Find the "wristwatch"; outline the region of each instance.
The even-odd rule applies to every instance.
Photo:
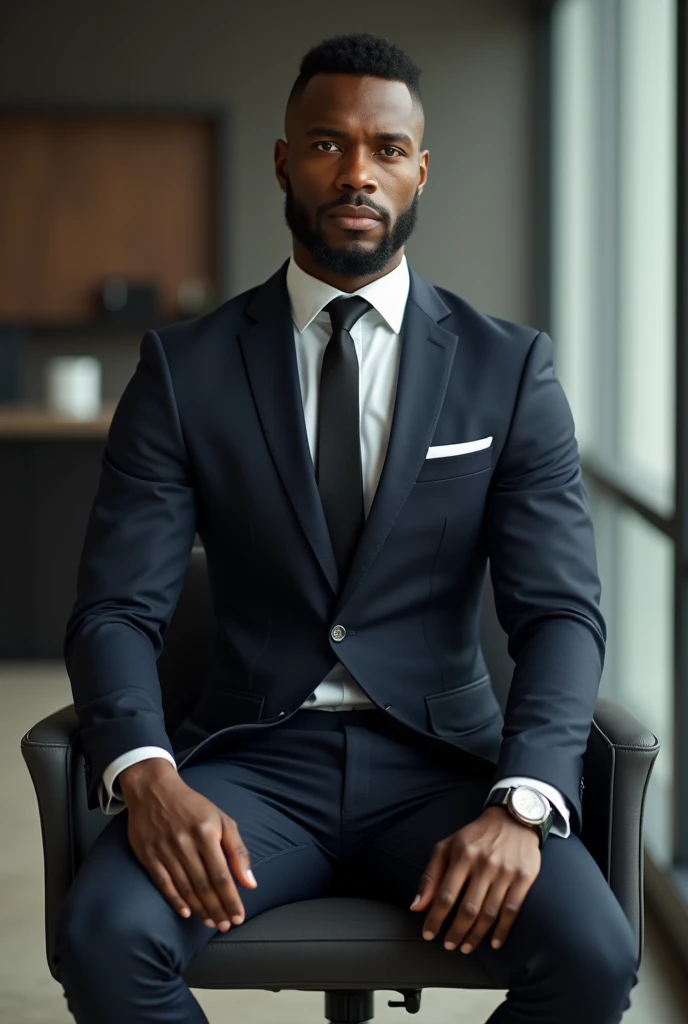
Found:
[[[551,828],[554,818],[554,812],[550,803],[539,791],[529,786],[520,785],[515,787],[500,788],[493,791],[486,801],[484,807],[495,805],[505,805],[514,818],[524,824],[534,828],[540,836],[540,846],[541,848]]]

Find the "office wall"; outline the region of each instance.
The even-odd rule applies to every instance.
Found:
[[[4,0],[0,38],[0,102],[169,104],[202,103],[225,107],[231,117],[227,174],[228,200],[222,228],[229,252],[223,299],[257,283],[269,275],[290,252],[290,238],[283,219],[283,196],[273,175],[273,140],[283,134],[283,108],[302,55],[310,46],[335,33],[363,30],[386,35],[411,54],[423,71],[421,80],[427,112],[426,144],[430,150],[429,182],[421,201],[419,224],[407,250],[416,269],[430,280],[453,290],[488,312],[533,324],[535,315],[534,242],[536,236],[533,181],[537,162],[533,118],[535,103],[533,6],[525,0],[428,0],[421,5],[377,0],[356,16],[319,0],[240,4],[219,0],[119,0],[114,6],[76,0],[51,3],[32,0]]]

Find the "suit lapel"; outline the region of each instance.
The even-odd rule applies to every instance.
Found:
[[[400,361],[394,410],[387,453],[372,505],[341,592],[333,618],[337,619],[368,571],[403,507],[422,467],[440,415],[455,353],[458,336],[442,327],[437,321],[449,315],[450,311],[436,291],[410,268],[410,289],[402,328]]]
[[[307,436],[294,342],[293,326],[286,282],[287,262],[257,291],[247,309],[247,314],[256,321],[239,335],[250,384],[266,440],[285,488],[307,539],[334,593],[338,593],[340,582],[335,556],[318,488]]]
[[[437,323],[451,313],[436,291],[410,268],[410,292],[402,328],[399,373],[389,444],[379,484],[347,577],[341,582],[318,489],[305,426],[286,277],[287,261],[255,294],[246,311],[254,322],[239,334],[250,384],[267,442],[281,478],[305,534],[334,593],[339,595],[335,619],[365,576],[404,505],[423,464],[439,418],[459,337]]]

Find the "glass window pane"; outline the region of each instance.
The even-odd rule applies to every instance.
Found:
[[[675,39],[675,0],[625,0],[620,6],[619,82],[619,365],[618,460],[645,491],[655,491],[657,499],[654,504],[671,513],[674,502],[675,451],[674,340],[675,291]]]
[[[606,467],[641,499],[666,516],[674,510],[675,442],[675,242],[676,0],[559,0],[553,14],[552,325],[556,368],[572,408],[581,454]]]
[[[595,192],[596,188],[594,130],[596,99],[596,48],[597,14],[593,0],[568,0],[555,8],[553,19],[553,76],[552,275],[553,341],[555,348],[555,367],[572,409],[580,449],[583,453],[594,444],[597,433],[594,393],[590,386],[596,311],[594,262],[590,257],[596,250]]]
[[[608,627],[607,655],[599,695],[613,698],[626,706],[660,739],[661,749],[655,764],[646,798],[645,843],[657,865],[670,864],[672,852],[673,747],[673,543],[634,512],[611,501],[593,487],[590,492],[599,568],[603,591],[602,608]]]

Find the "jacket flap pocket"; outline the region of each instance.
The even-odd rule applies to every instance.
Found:
[[[243,691],[232,687],[218,681],[215,686],[212,702],[212,708],[214,720],[213,731],[232,725],[258,722],[261,718],[265,698],[264,695],[249,691]]]
[[[502,711],[492,688],[489,674],[468,684],[425,696],[425,700],[432,730],[437,735],[450,735],[455,736],[469,733],[483,727]]]

